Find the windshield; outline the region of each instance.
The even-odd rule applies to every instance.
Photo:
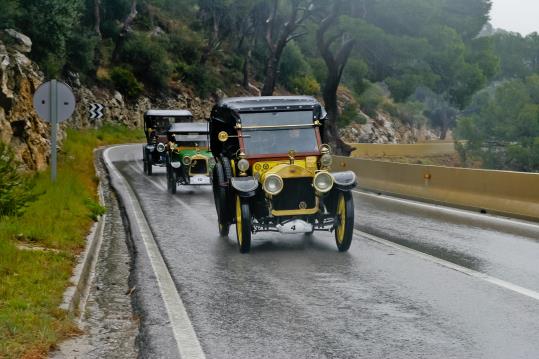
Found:
[[[181,134],[172,134],[173,139],[179,146],[192,147],[208,147],[208,139],[206,133],[185,133]]]
[[[287,154],[291,149],[298,153],[307,153],[318,152],[318,143],[314,125],[313,124],[313,111],[292,111],[290,112],[256,113],[241,114],[241,118],[244,144],[246,155]],[[257,126],[270,126],[270,128],[250,128]],[[299,126],[297,127],[285,127],[288,125]]]

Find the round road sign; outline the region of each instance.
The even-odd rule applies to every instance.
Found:
[[[55,80],[51,80],[41,85],[34,94],[33,101],[34,107],[39,116],[48,122],[61,122],[67,120],[74,112],[76,102],[75,97],[70,87],[66,84]],[[56,119],[52,117],[56,115]]]

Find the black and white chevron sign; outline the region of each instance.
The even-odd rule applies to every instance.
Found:
[[[103,112],[104,106],[101,104],[94,103],[90,104],[90,119],[99,119],[103,117]]]

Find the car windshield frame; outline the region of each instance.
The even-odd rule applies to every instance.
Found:
[[[319,149],[321,142],[319,130],[314,121],[314,112],[311,110],[294,110],[292,111],[260,112],[244,113],[240,114],[241,124],[241,129],[238,131],[240,136],[240,145],[247,158],[257,158],[288,157],[291,149],[299,156],[320,155]]]
[[[184,147],[193,147],[197,146],[198,147],[205,148],[209,147],[209,141],[207,132],[189,132],[187,133],[171,133],[174,137],[174,142],[178,145]],[[186,143],[191,143],[187,146]]]

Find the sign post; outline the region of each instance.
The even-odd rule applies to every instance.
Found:
[[[66,120],[71,116],[74,111],[76,102],[75,97],[70,87],[64,83],[56,80],[52,80],[41,85],[36,91],[33,98],[33,104],[39,116],[44,120],[51,123],[51,181],[55,183],[57,175],[57,131],[58,123]]]

